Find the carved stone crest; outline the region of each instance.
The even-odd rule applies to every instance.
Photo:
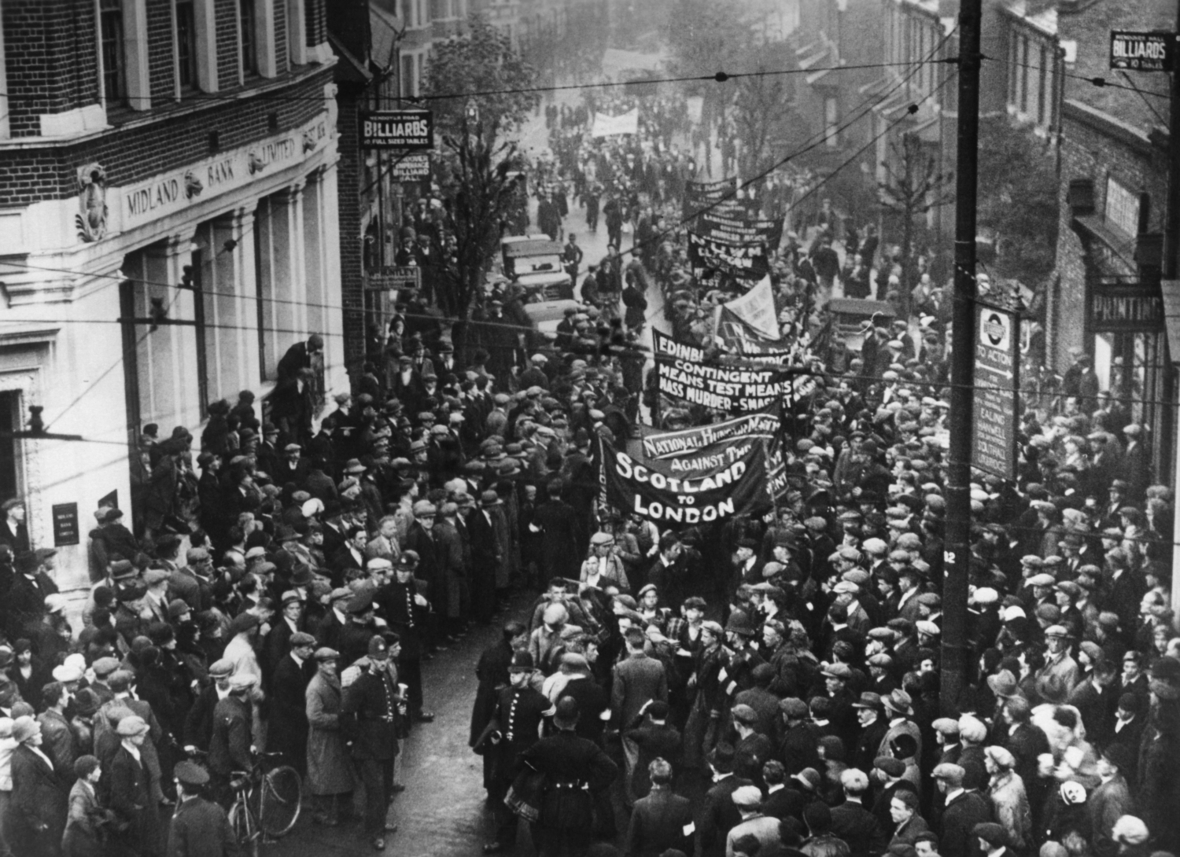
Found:
[[[97,241],[105,236],[108,213],[106,200],[107,184],[105,169],[95,162],[78,168],[79,200],[79,211],[75,219],[79,237],[83,241],[88,243]]]
[[[197,175],[192,169],[185,172],[184,178],[186,198],[191,199],[201,194],[203,190],[203,184]]]
[[[313,150],[316,148],[317,144],[316,134],[314,129],[310,129],[303,132],[302,139],[302,146],[305,153]]]
[[[267,165],[257,150],[250,150],[247,155],[249,172],[253,175],[261,172],[265,169]]]

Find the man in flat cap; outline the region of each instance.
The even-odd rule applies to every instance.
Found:
[[[344,735],[340,727],[340,714],[342,702],[342,688],[338,669],[340,654],[334,649],[322,646],[313,653],[317,671],[305,690],[306,711],[309,727],[307,746],[307,776],[304,783],[315,802],[314,822],[335,828],[340,823],[342,816],[351,816],[351,794],[355,787],[354,769]]]
[[[288,638],[289,652],[279,662],[274,671],[269,698],[268,752],[283,753],[283,763],[291,765],[303,776],[306,772],[306,761],[308,725],[305,694],[306,688],[316,670],[312,655],[316,647],[315,637],[302,631],[296,631]]]
[[[229,784],[232,771],[251,771],[253,762],[252,753],[257,744],[253,730],[254,716],[252,694],[258,687],[258,677],[248,673],[235,673],[228,681],[228,694],[217,702],[214,710],[213,725],[208,762],[214,796],[224,805],[231,799]]]

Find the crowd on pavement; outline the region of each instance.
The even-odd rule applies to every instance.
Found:
[[[946,326],[933,266],[910,269],[820,205],[801,239],[767,248],[784,341],[806,344],[814,377],[784,452],[789,487],[764,514],[671,530],[600,502],[594,441],[634,438],[643,391],[639,323],[621,340],[606,327],[629,287],[662,300],[675,338],[705,343],[708,306],[751,285],[725,276],[703,288],[685,260],[682,232],[667,229],[644,205],[680,205],[666,174],[642,168],[646,144],[658,163],[686,163],[647,121],[638,139],[562,147],[550,180],[588,189],[587,163],[626,208],[597,301],[567,315],[552,338],[510,327],[511,286],[488,297],[496,346],[459,348],[410,310],[378,335],[351,392],[319,402],[320,335],[290,346],[266,404],[249,393],[211,403],[201,435],[143,427],[130,513],[103,505],[88,536],[92,586],[80,616],[54,582],[54,550],[30,543],[20,499],[5,504],[0,529],[0,856],[234,854],[226,813],[241,774],[282,765],[298,771],[315,824],[345,827],[377,851],[388,844],[400,742],[411,728],[432,728],[423,682],[432,658],[484,624],[502,626],[502,639],[479,659],[469,744],[481,757],[492,829],[485,853],[514,849],[523,817],[539,855],[866,857],[1136,857],[1180,853],[1180,637],[1170,605],[1172,491],[1155,480],[1139,406],[1100,390],[1088,354],[1022,413],[1016,478],[981,475],[972,488],[968,683],[951,711],[939,706],[946,504]],[[825,291],[856,278],[914,296],[913,316],[874,316],[854,341],[823,320]],[[697,424],[729,415],[670,406],[670,419]],[[540,592],[523,617],[505,613],[513,591]],[[623,222],[636,243],[624,264]]]

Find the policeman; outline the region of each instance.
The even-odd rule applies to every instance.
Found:
[[[189,761],[181,761],[176,765],[173,773],[179,801],[170,825],[167,851],[168,855],[195,854],[208,855],[212,857],[229,857],[238,853],[237,841],[231,829],[225,810],[215,803],[205,799],[204,794],[210,778],[205,769]]]
[[[398,663],[401,681],[408,686],[409,706],[414,719],[421,722],[431,722],[435,715],[423,709],[421,662],[423,651],[423,638],[429,616],[429,603],[423,592],[427,582],[415,578],[413,557],[404,554],[398,558],[394,578],[377,592],[376,599],[390,628],[400,636],[402,653]]]
[[[556,711],[548,698],[530,686],[529,681],[534,665],[532,655],[526,651],[518,651],[513,654],[509,669],[510,686],[498,690],[495,713],[475,745],[475,751],[486,754],[491,772],[490,778],[489,797],[497,827],[495,839],[482,847],[485,854],[493,854],[514,846],[517,838],[517,816],[503,802],[515,775],[517,756],[539,740],[544,719]]]
[[[592,741],[577,736],[576,730],[579,714],[577,700],[567,696],[558,701],[553,718],[556,734],[538,741],[519,755],[519,763],[546,775],[540,802],[539,818],[530,826],[538,857],[551,857],[568,852],[575,855],[584,853],[591,838],[594,801],[592,795],[608,787],[618,775],[618,766]]]
[[[367,658],[357,662],[364,670],[358,678],[344,690],[341,708],[341,725],[365,788],[366,798],[364,833],[376,850],[384,850],[385,835],[396,831],[397,826],[386,821],[389,803],[392,798],[394,761],[399,751],[397,735],[401,696],[392,673],[387,668],[388,659],[397,656],[399,642],[396,635],[390,634],[388,643],[385,637],[376,635],[369,640]]]

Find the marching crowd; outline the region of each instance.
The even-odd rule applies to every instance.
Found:
[[[785,338],[808,339],[815,380],[784,455],[789,489],[762,515],[673,530],[599,504],[594,439],[632,436],[642,393],[636,350],[593,334],[598,307],[566,316],[553,338],[524,351],[524,336],[495,351],[471,347],[459,361],[452,343],[412,324],[387,331],[353,386],[315,420],[320,336],[292,345],[265,410],[251,393],[210,404],[202,435],[144,427],[129,516],[102,505],[88,539],[93,584],[79,619],[54,582],[54,550],[30,543],[19,499],[5,504],[0,529],[0,856],[233,854],[238,844],[225,816],[243,774],[287,764],[301,775],[314,823],[329,827],[357,823],[364,843],[385,849],[401,738],[431,719],[422,682],[432,656],[498,619],[503,638],[480,657],[469,744],[480,756],[494,829],[484,853],[514,849],[523,817],[539,853],[641,857],[880,857],[1141,857],[1180,849],[1180,637],[1170,605],[1172,492],[1152,480],[1144,427],[1133,404],[1100,391],[1089,356],[1080,353],[1053,393],[1022,414],[1018,478],[981,477],[971,488],[970,680],[951,711],[938,705],[946,482],[945,325],[926,271],[915,283],[874,240],[832,249],[833,213],[817,216],[814,247],[768,247]],[[922,286],[914,318],[874,317],[853,348],[820,322],[829,253],[832,285],[864,265],[888,291]],[[669,323],[680,339],[699,337],[706,306],[676,238],[654,232],[645,250],[670,245],[624,270],[642,293],[648,274],[668,294]],[[504,616],[512,591],[541,592],[522,617]],[[726,415],[670,408],[677,420],[698,422]],[[646,171],[616,178],[628,199]]]

